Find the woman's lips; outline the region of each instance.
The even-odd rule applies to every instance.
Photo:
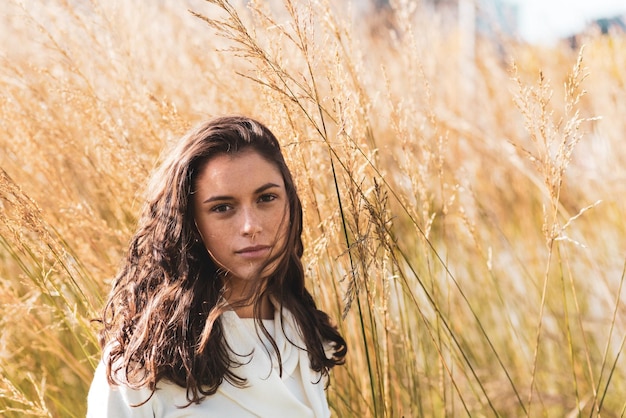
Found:
[[[252,246],[241,249],[236,251],[237,254],[245,258],[252,258],[250,259],[265,257],[269,254],[270,246],[260,245]]]

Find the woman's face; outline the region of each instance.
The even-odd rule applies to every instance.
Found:
[[[208,252],[217,265],[225,269],[233,292],[242,291],[247,280],[269,276],[276,267],[278,261],[273,262],[260,272],[267,260],[283,250],[289,223],[288,199],[283,179],[279,169],[254,150],[245,150],[235,154],[221,154],[209,160],[200,171],[196,180],[193,204],[195,222]]]

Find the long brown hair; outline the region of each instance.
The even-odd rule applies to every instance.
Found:
[[[302,207],[290,172],[284,160],[278,141],[269,129],[253,119],[229,115],[204,122],[181,139],[153,177],[137,231],[131,241],[128,252],[103,311],[100,344],[106,349],[107,375],[111,384],[121,383],[115,378],[122,371],[125,383],[133,388],[148,387],[154,392],[158,381],[165,379],[187,389],[188,402],[199,402],[206,396],[214,394],[224,379],[239,387],[246,382],[236,374],[219,316],[227,308],[222,297],[224,289],[219,269],[207,253],[194,223],[192,197],[197,176],[210,159],[219,154],[232,154],[245,150],[253,150],[279,169],[283,177],[289,205],[289,225],[284,252],[261,291],[280,307],[288,309],[294,316],[301,330],[312,369],[325,375],[334,366],[343,363],[347,350],[345,341],[331,322],[327,314],[317,308],[311,294],[306,290],[302,262]],[[332,358],[325,356],[324,344],[331,344],[334,350]],[[257,317],[261,306],[255,303],[254,311]]]

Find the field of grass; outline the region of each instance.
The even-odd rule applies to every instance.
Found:
[[[203,118],[231,113],[248,114],[266,123],[281,140],[301,196],[305,213],[305,262],[309,286],[318,301],[336,320],[350,346],[347,364],[334,370],[328,394],[334,417],[620,417],[626,415],[626,299],[624,287],[626,257],[626,147],[620,144],[626,132],[626,36],[585,36],[582,51],[563,44],[543,47],[477,37],[473,56],[450,19],[439,19],[416,2],[399,1],[393,9],[374,15],[329,0],[232,2],[191,0],[123,1],[7,0],[0,16],[0,416],[80,417],[85,415],[86,395],[99,354],[93,318],[101,307],[135,226],[147,177],[161,158],[164,147]]]

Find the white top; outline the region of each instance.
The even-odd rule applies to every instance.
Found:
[[[165,381],[160,381],[154,394],[144,405],[134,407],[149,398],[151,392],[148,388],[136,390],[123,386],[110,386],[107,381],[105,363],[99,362],[89,393],[87,418],[102,418],[107,417],[124,418],[225,417],[229,418],[266,417],[328,418],[330,413],[324,390],[325,382],[318,373],[311,370],[307,352],[301,348],[305,346],[294,317],[284,309],[282,319],[277,308],[274,320],[264,320],[264,325],[273,337],[281,354],[283,373],[281,379],[276,353],[266,337],[259,331],[264,341],[258,338],[253,319],[241,319],[232,311],[225,312],[221,318],[226,340],[236,353],[234,360],[244,364],[236,369],[236,375],[247,379],[247,386],[240,388],[224,381],[215,394],[207,397],[201,403],[187,406],[186,389]],[[245,355],[254,351],[252,356]]]

